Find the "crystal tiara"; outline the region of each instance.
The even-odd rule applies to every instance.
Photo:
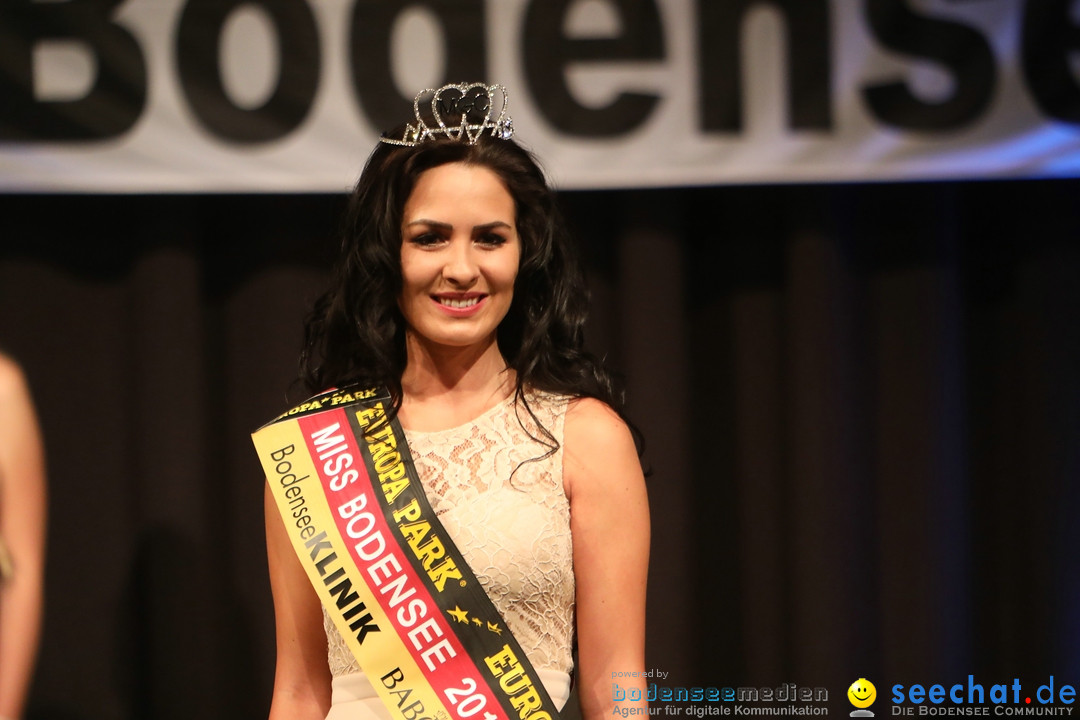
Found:
[[[485,131],[489,129],[492,137],[507,140],[511,138],[514,132],[512,120],[508,113],[508,93],[504,86],[479,83],[458,83],[445,85],[437,89],[424,89],[415,96],[413,106],[416,124],[408,123],[401,139],[383,136],[379,140],[389,144],[405,146],[415,146],[440,135],[474,144]],[[423,99],[425,112],[430,102],[430,114],[436,124],[433,128],[422,118],[421,107]],[[497,114],[494,109],[498,100],[499,107]]]

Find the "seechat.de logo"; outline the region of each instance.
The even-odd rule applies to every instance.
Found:
[[[874,713],[868,709],[873,704],[876,699],[876,688],[870,681],[864,678],[860,678],[849,686],[847,693],[848,698],[851,703],[856,709],[850,713],[850,717],[874,717]]]

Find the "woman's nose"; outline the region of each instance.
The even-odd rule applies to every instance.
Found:
[[[467,239],[461,241],[455,240],[448,245],[446,261],[443,270],[444,278],[458,285],[470,285],[477,279],[479,272],[474,253],[472,242]]]

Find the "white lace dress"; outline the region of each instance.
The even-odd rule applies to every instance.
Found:
[[[529,406],[559,445],[555,451],[535,438],[546,438],[527,411],[509,398],[465,425],[439,432],[404,431],[418,471],[431,505],[530,660],[557,707],[563,707],[569,694],[575,594],[569,509],[562,482],[563,432],[567,398],[534,392],[528,396]],[[333,704],[327,720],[391,718],[334,626],[324,613],[333,685]]]

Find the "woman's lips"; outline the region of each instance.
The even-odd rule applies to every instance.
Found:
[[[488,295],[481,293],[467,293],[463,294],[437,294],[432,296],[432,299],[443,309],[459,314],[465,314],[477,308]]]
[[[465,308],[478,304],[481,298],[477,297],[472,298],[437,298],[439,303],[452,308]]]

